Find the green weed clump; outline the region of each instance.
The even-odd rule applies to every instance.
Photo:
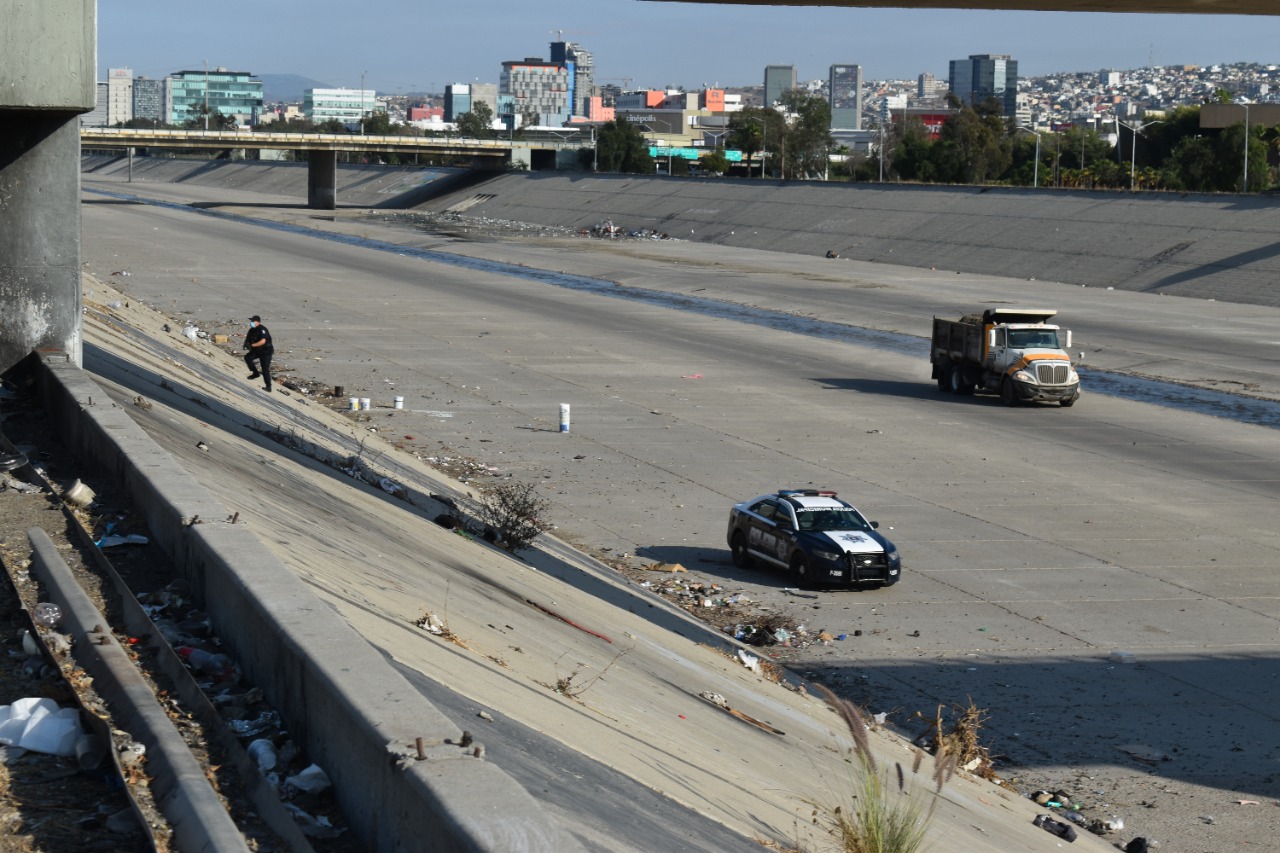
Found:
[[[937,805],[937,796],[955,769],[955,762],[940,754],[935,757],[934,779],[935,789],[926,806],[906,788],[906,770],[896,761],[892,770],[879,767],[871,751],[868,736],[869,727],[861,710],[850,701],[839,697],[823,685],[817,685],[826,702],[844,721],[854,742],[846,759],[849,765],[851,801],[828,805],[815,804],[814,822],[825,826],[845,853],[918,853],[923,847],[929,823]],[[918,773],[926,754],[917,748],[911,769],[913,775]]]

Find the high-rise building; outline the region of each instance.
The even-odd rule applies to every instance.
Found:
[[[585,116],[589,114],[590,100],[595,94],[594,88],[594,61],[591,53],[575,43],[559,41],[550,43],[550,58],[553,63],[558,63],[570,69],[570,81],[571,85],[570,102],[572,115]]]
[[[111,68],[108,72],[108,110],[107,125],[114,126],[129,122],[133,117],[133,97],[132,93],[134,80],[132,70],[128,68]]]
[[[570,114],[570,71],[564,64],[544,61],[540,58],[527,58],[519,61],[503,61],[499,86],[499,113],[509,117],[508,125],[513,127],[523,122],[522,116],[533,114],[540,125],[559,125],[567,121]]]
[[[263,83],[259,80],[252,80],[249,72],[231,71],[221,67],[210,70],[185,70],[177,72],[165,78],[165,99],[168,123],[183,124],[189,120],[203,115],[206,103],[210,112],[232,117],[243,124],[254,124],[263,104]]]
[[[951,92],[971,107],[992,97],[1001,103],[1001,115],[1013,116],[1016,111],[1017,79],[1017,61],[1005,54],[985,54],[981,55],[970,55],[966,60],[951,60],[949,82]]]
[[[455,83],[446,86],[444,96],[444,122],[455,123],[460,115],[473,111],[477,104],[486,104],[494,118],[498,116],[496,84],[486,83],[475,83],[467,84]]]
[[[96,85],[96,97],[95,106],[92,111],[80,114],[79,119],[79,127],[99,127],[106,126],[108,122],[109,92],[109,83],[100,81]]]
[[[443,120],[448,123],[453,123],[457,121],[459,116],[471,112],[472,106],[471,88],[469,84],[454,83],[446,85],[444,95],[444,111]]]
[[[853,130],[861,130],[862,96],[862,69],[860,65],[851,64],[830,65],[829,74],[830,129]]]
[[[793,65],[767,65],[764,71],[764,107],[768,108],[772,107],[781,100],[783,93],[797,87],[798,83],[797,71]]]
[[[163,94],[164,88],[163,81],[144,77],[138,77],[133,80],[132,92],[133,106],[133,118],[138,119],[145,119],[163,123],[165,114],[163,100]]]
[[[926,72],[919,75],[917,83],[917,97],[922,100],[935,100],[944,97],[947,91],[947,82],[938,79],[931,73]]]

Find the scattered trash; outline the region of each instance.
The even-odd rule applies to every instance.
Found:
[[[1135,657],[1132,652],[1121,650],[1112,650],[1108,656],[1109,660],[1117,663],[1126,664],[1131,664],[1135,663]]]
[[[261,738],[251,741],[246,750],[249,757],[255,761],[261,771],[265,774],[275,769],[278,757],[275,745],[270,739]]]
[[[330,787],[331,782],[325,771],[316,764],[311,764],[300,772],[285,779],[285,784],[299,791],[313,794],[318,793]]]
[[[1150,845],[1147,839],[1143,837],[1135,837],[1123,848],[1126,853],[1149,853]]]
[[[1259,801],[1251,800],[1236,800],[1237,804],[1242,805],[1260,805]]]
[[[333,827],[326,816],[314,817],[302,809],[292,803],[286,802],[282,804],[293,818],[294,822],[305,835],[316,838],[336,838],[346,830]]]
[[[441,620],[434,613],[426,612],[424,616],[415,621],[416,626],[436,635],[443,635],[445,632],[445,628]]]
[[[153,404],[144,397],[139,395],[135,397],[133,402],[135,406],[144,410],[149,410],[153,408]]]
[[[1199,818],[1204,824],[1212,825],[1216,822],[1214,817],[1211,815],[1203,815]]]
[[[1048,832],[1069,842],[1075,842],[1077,835],[1076,831],[1070,825],[1054,819],[1049,814],[1040,814],[1033,820],[1033,824],[1040,827]]]
[[[270,729],[279,727],[280,723],[279,715],[274,709],[262,712],[258,717],[251,719],[227,720],[228,726],[241,737],[254,737]]]
[[[396,496],[401,496],[405,494],[405,488],[401,485],[388,478],[383,477],[379,482],[379,486],[387,493]]]
[[[74,506],[83,507],[87,506],[93,502],[96,496],[93,490],[77,478],[64,494],[64,500]]]
[[[881,712],[873,715],[874,722],[878,725],[885,725],[887,721],[888,712]]]
[[[198,648],[185,646],[175,649],[176,653],[187,662],[192,669],[204,674],[214,676],[217,681],[225,683],[233,683],[239,679],[239,675],[232,660],[226,655],[219,653],[211,653]]]
[[[36,604],[32,614],[33,620],[38,624],[49,629],[56,629],[61,621],[62,613],[60,607],[55,604],[47,602],[41,602]]]
[[[682,565],[678,563],[653,563],[646,568],[651,571],[656,571],[672,573],[687,573],[688,570]]]
[[[0,744],[63,757],[70,757],[76,754],[76,742],[83,733],[79,720],[79,710],[75,708],[60,708],[54,700],[47,698],[28,697],[16,700],[12,704],[0,707]]]
[[[122,535],[108,535],[103,537],[95,543],[100,548],[105,548],[123,545],[147,545],[149,541],[148,537],[140,534],[131,534],[123,536]]]
[[[744,650],[737,650],[737,657],[746,668],[756,673],[760,673],[760,659]]]
[[[200,336],[200,333],[197,327],[193,325],[188,325],[184,327],[182,334],[192,341],[198,340]]]
[[[703,374],[697,373],[695,374],[683,375],[679,378],[694,380],[703,378]]]

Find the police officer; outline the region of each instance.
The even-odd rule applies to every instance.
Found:
[[[272,381],[270,369],[272,357],[274,352],[273,342],[269,331],[261,322],[260,316],[255,315],[250,318],[251,329],[246,335],[244,345],[247,350],[245,357],[245,362],[250,371],[248,378],[252,379],[262,376],[264,380],[264,387],[266,391],[271,392]]]

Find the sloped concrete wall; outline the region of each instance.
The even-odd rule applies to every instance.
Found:
[[[846,258],[903,265],[1277,306],[1280,300],[1280,200],[1271,197],[831,183],[792,183],[737,179],[697,179],[535,173],[506,175],[420,205],[419,209],[440,212],[483,196],[464,215],[587,228],[608,217],[624,230],[651,229],[681,239],[810,255],[833,251]]]
[[[508,220],[583,229],[608,218],[626,231],[648,229],[686,240],[818,256],[831,252],[857,260],[1274,306],[1280,306],[1280,197],[1072,191],[1067,190],[762,181],[757,179],[697,179],[553,172],[509,173],[490,178],[463,170],[373,166],[339,166],[338,205],[443,212],[456,207],[467,217]],[[227,161],[139,160],[134,161],[134,180],[221,186],[306,199],[306,165]],[[85,176],[119,178],[128,169],[123,158],[87,157],[81,162]]]

